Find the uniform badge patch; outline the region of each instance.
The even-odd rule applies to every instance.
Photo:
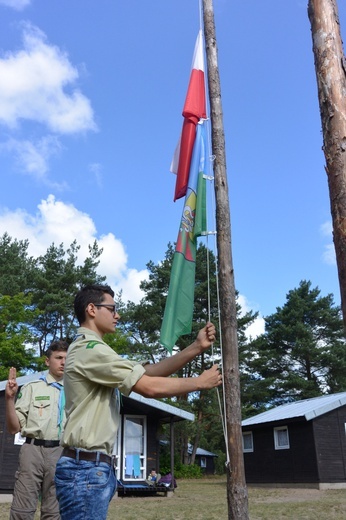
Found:
[[[100,342],[98,341],[92,341],[88,342],[88,343],[86,347],[87,349],[91,349],[95,347],[94,346],[98,344]]]

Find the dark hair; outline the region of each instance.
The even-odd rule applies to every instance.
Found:
[[[79,290],[75,298],[74,303],[74,309],[76,317],[79,323],[80,324],[84,323],[86,316],[85,312],[87,307],[90,303],[99,304],[103,302],[105,294],[109,294],[114,299],[114,292],[109,285],[94,284],[85,286]]]
[[[69,346],[67,342],[62,340],[56,340],[51,343],[49,347],[46,351],[45,354],[47,358],[50,358],[53,352],[59,351],[63,351],[67,352]]]

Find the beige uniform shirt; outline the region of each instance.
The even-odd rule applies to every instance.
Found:
[[[55,379],[47,372],[46,377],[47,383],[42,380],[34,381],[22,386],[19,392],[15,405],[16,413],[21,426],[21,435],[39,439],[52,440],[59,440],[58,416],[59,412],[59,403],[60,391],[49,384],[55,382]],[[60,380],[59,384],[64,384]]]
[[[100,451],[111,454],[119,425],[119,413],[115,387],[125,395],[129,395],[133,387],[145,372],[143,365],[123,358],[117,354],[94,332],[89,329],[81,327],[75,340],[70,346],[68,350],[64,372],[64,383],[66,399],[66,412],[67,420],[62,441],[62,445],[94,451]]]

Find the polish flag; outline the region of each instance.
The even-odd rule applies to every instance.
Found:
[[[188,183],[192,153],[196,135],[196,125],[201,118],[206,118],[205,70],[204,63],[204,51],[202,30],[200,30],[196,41],[189,84],[184,106],[182,114],[184,119],[180,140],[176,149],[171,166],[171,171],[177,174],[174,201],[186,195]]]

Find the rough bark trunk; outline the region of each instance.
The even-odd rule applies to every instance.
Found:
[[[225,407],[227,442],[230,460],[227,469],[227,495],[229,520],[248,520],[248,498],[245,477],[242,443],[240,390],[238,355],[236,304],[233,265],[231,249],[231,232],[227,177],[226,172],[225,145],[221,99],[221,93],[217,57],[217,50],[213,6],[212,0],[203,0],[204,29],[208,69],[208,82],[212,129],[212,152],[215,158],[214,163],[214,176],[216,203],[216,219],[220,308],[220,314],[222,341],[224,386],[225,396]]]
[[[333,227],[333,234],[336,256],[341,297],[341,305],[343,316],[345,332],[346,332],[346,64],[340,32],[340,27],[337,4],[336,0],[309,0],[308,9],[308,14],[311,25],[313,48],[323,135],[323,147],[326,163]]]

